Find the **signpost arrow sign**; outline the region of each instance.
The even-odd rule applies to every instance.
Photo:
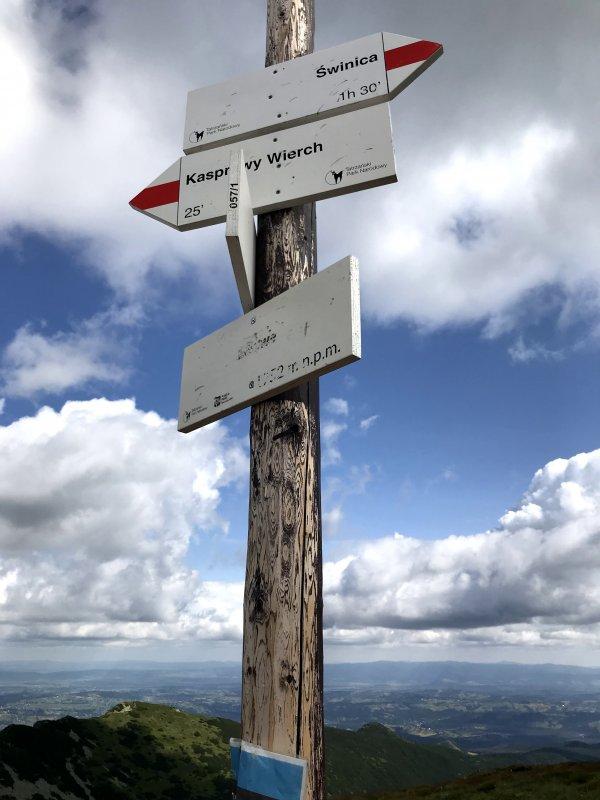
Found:
[[[226,239],[243,310],[247,312],[254,308],[255,260],[256,232],[245,163],[244,151],[240,150],[231,154],[229,173],[229,194],[226,221]]]
[[[179,202],[180,164],[181,158],[160,175],[130,202],[132,207],[177,229],[178,206]]]
[[[442,44],[390,33],[376,33],[351,42],[275,65],[258,72],[243,75],[223,83],[195,90],[188,93],[183,149],[187,154],[273,131],[350,111],[392,99],[443,53]]]
[[[357,259],[349,256],[300,283],[219,330],[184,349],[178,430],[186,433],[306,381],[359,359],[361,354],[360,323],[360,306]]]
[[[244,155],[253,212],[262,213],[397,181],[388,104],[381,104],[357,111],[349,117],[334,117],[254,138],[244,143]],[[231,147],[226,146],[182,157],[129,202],[132,207],[160,221],[182,230],[197,228],[225,221],[229,205],[229,179]]]

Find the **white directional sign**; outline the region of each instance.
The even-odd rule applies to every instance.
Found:
[[[388,33],[377,33],[357,40],[278,64],[255,73],[247,74],[223,83],[191,91],[188,95],[183,147],[185,153],[190,153],[272,131],[326,117],[392,99],[442,54],[443,48],[439,43]]]
[[[186,348],[184,352],[178,430],[189,432],[247,406],[286,390],[312,377],[316,377],[360,358],[360,307],[357,259],[348,257],[307,279],[205,338]]]
[[[339,116],[254,138],[244,142],[244,154],[252,206],[256,214],[397,181],[388,104],[382,104],[357,111],[349,117]],[[129,202],[132,207],[156,219],[181,230],[197,228],[225,221],[229,203],[229,179],[231,145],[183,156]]]
[[[256,235],[253,212],[243,150],[232,153],[229,170],[229,194],[226,221],[226,239],[243,310],[247,312],[254,308],[255,274],[255,257]]]

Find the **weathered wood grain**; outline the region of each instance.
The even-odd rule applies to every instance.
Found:
[[[318,381],[312,381],[253,407],[251,417],[251,451],[248,548],[245,589],[242,704],[242,738],[282,754],[305,756],[309,763],[306,800],[323,800],[322,621],[322,590]],[[255,301],[258,306],[316,272],[316,219],[314,203],[259,216],[258,223]],[[313,0],[268,0],[266,66],[313,51],[314,28]]]

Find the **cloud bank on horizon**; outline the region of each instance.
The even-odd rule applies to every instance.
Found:
[[[595,556],[600,540],[600,450],[551,461],[537,471],[518,505],[504,514],[497,529],[478,534],[426,541],[397,533],[362,547],[359,552],[326,565],[326,623],[334,640],[345,636],[389,640],[399,630],[408,641],[444,642],[449,639],[506,644],[540,645],[581,640],[600,642],[600,557]]]
[[[185,564],[191,539],[223,524],[218,515],[221,490],[244,475],[247,467],[245,447],[217,423],[189,437],[173,437],[174,422],[137,408],[132,400],[67,402],[58,413],[47,407],[0,429],[0,447],[5,456],[0,465],[0,635],[7,642],[61,641],[138,643],[156,640],[241,640],[243,584],[238,581],[207,581]],[[425,541],[396,533],[367,544],[324,566],[326,643],[360,645],[429,644],[565,646],[600,642],[600,450],[550,462],[537,471],[518,505],[501,518],[498,529],[478,534]]]
[[[600,189],[589,168],[599,157],[596,129],[600,114],[593,64],[596,56],[595,3],[581,2],[575,15],[566,6],[544,7],[535,28],[528,23],[534,3],[512,4],[513,14],[498,4],[479,9],[457,0],[452,20],[444,19],[446,56],[393,104],[400,184],[319,204],[322,263],[339,258],[339,219],[344,218],[345,248],[361,257],[365,311],[381,320],[408,319],[426,330],[450,324],[484,323],[492,336],[516,325],[535,294],[553,288],[563,323],[577,314],[575,299],[586,297],[585,309],[596,321],[600,286],[600,234],[596,221]],[[198,266],[203,281],[216,287],[220,269],[227,268],[221,226],[183,235],[127,211],[127,200],[174,159],[179,151],[186,91],[261,66],[263,3],[240,3],[232,20],[205,4],[147,2],[143,14],[135,3],[96,4],[73,13],[67,5],[10,0],[0,9],[1,72],[11,77],[0,84],[3,106],[17,109],[4,120],[0,151],[4,179],[0,188],[1,234],[5,240],[31,230],[79,247],[83,258],[103,275],[121,301],[139,293],[156,273],[171,277],[190,269],[198,254],[198,236],[202,237],[203,256]],[[357,31],[338,18],[334,31],[338,41],[357,37]],[[409,25],[431,25],[424,11],[412,10]],[[364,26],[377,25],[378,10],[363,10]],[[333,35],[326,8],[321,29],[328,39]],[[221,42],[236,40],[236,62]],[[469,30],[459,23],[468,14]],[[576,59],[569,42],[577,41]]]

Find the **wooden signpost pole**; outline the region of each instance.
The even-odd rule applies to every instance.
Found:
[[[357,260],[349,256],[316,275],[316,200],[394,182],[396,176],[389,108],[384,105],[440,56],[443,46],[434,42],[382,32],[314,54],[314,0],[267,0],[266,67],[260,72],[189,92],[184,139],[185,156],[174,162],[130,201],[132,208],[181,231],[227,221],[226,234],[245,315],[184,349],[178,430],[188,433],[251,404],[249,528],[244,603],[242,707],[242,740],[230,740],[238,797],[253,800],[268,796],[324,800],[322,602],[322,553],[318,376],[360,358],[360,301]],[[258,212],[258,231],[254,230],[253,214]],[[230,144],[240,142],[233,154]]]
[[[322,562],[321,541],[319,407],[318,379],[253,406],[251,414],[250,443],[251,451],[248,548],[244,605],[242,717],[242,738],[274,752],[304,757],[309,761],[305,800],[324,799],[323,754]],[[258,217],[255,296],[257,305],[271,299],[316,272],[316,224],[315,203],[265,214]],[[312,52],[314,39],[314,0],[267,0],[266,66],[277,69],[277,63]]]

